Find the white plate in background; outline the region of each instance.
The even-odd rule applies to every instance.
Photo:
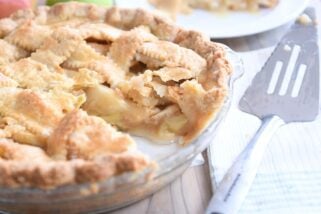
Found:
[[[219,13],[207,12],[203,10],[194,10],[191,14],[185,15],[178,15],[176,20],[177,24],[186,28],[200,31],[213,38],[228,38],[244,36],[259,33],[276,28],[293,20],[302,13],[308,4],[309,0],[280,0],[279,4],[274,9],[263,9],[258,12],[253,13],[249,12],[233,12]],[[117,6],[132,8],[140,7],[149,10],[154,10],[154,8],[149,4],[147,0],[115,0]]]

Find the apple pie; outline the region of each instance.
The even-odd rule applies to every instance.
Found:
[[[279,0],[148,0],[151,4],[160,9],[167,11],[174,17],[178,13],[183,13],[188,14],[194,9],[203,9],[209,11],[224,11],[228,10],[255,11],[259,10],[261,8],[272,8],[276,6]]]
[[[39,7],[33,11],[29,10],[22,10],[0,21],[0,186],[19,187],[53,188],[64,185],[99,181],[128,172],[138,172],[154,167],[155,163],[136,148],[136,143],[129,134],[142,136],[157,142],[177,141],[186,144],[192,141],[213,119],[224,103],[228,88],[227,81],[232,71],[231,66],[226,57],[224,48],[198,33],[181,29],[162,17],[137,9],[104,8],[89,4],[71,2],[56,5],[52,7]]]

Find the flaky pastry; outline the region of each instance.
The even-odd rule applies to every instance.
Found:
[[[127,172],[137,172],[155,166],[154,162],[137,150],[135,142],[130,135],[123,132],[139,135],[159,142],[176,140],[185,144],[191,142],[212,120],[223,104],[227,91],[227,81],[232,70],[225,56],[224,48],[198,33],[181,29],[165,19],[139,9],[134,10],[115,8],[104,8],[89,4],[71,2],[48,7],[40,7],[33,11],[29,10],[19,11],[8,18],[0,20],[0,119],[0,186],[53,188],[63,185],[90,182],[96,182]]]

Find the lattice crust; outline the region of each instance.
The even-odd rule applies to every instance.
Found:
[[[123,70],[128,71],[132,61],[134,58],[138,49],[146,42],[154,42],[158,40],[157,37],[154,36],[148,32],[147,32],[145,28],[134,28],[134,29],[127,32],[122,35],[111,44],[109,55]]]
[[[33,20],[29,20],[22,24],[6,37],[6,40],[13,44],[25,49],[29,51],[34,51],[40,48],[44,41],[48,38],[52,31],[51,30],[48,26],[36,24]]]
[[[3,129],[10,133],[11,138],[21,143],[34,145],[45,148],[46,146],[47,139],[63,117],[65,112],[69,112],[80,107],[85,100],[84,95],[75,96],[71,94],[56,89],[51,91],[43,91],[39,89],[25,89],[10,87],[4,87],[0,89],[1,100],[0,105],[0,115],[6,119],[6,125]]]
[[[64,62],[64,67],[71,69],[87,68],[93,63],[97,61],[104,61],[106,57],[105,57],[85,42],[81,42],[78,46],[75,51],[73,51],[69,58]]]
[[[135,143],[129,135],[117,131],[117,129],[160,141],[178,139],[187,144],[198,135],[214,117],[223,104],[227,89],[227,79],[232,70],[222,47],[196,32],[183,30],[165,19],[143,11],[114,8],[107,9],[88,4],[71,2],[50,7],[40,7],[33,11],[28,10],[20,11],[0,22],[0,52],[0,185],[51,188],[67,184],[99,181],[124,172],[136,172],[154,165],[147,157],[137,151]]]
[[[135,148],[134,141],[127,135],[118,132],[108,124],[106,124],[104,120],[98,117],[88,116],[86,112],[79,110],[81,111],[74,111],[67,115],[60,123],[49,139],[47,147],[48,154],[52,156],[55,159],[61,160],[72,159],[81,159],[90,160],[102,155],[111,153],[116,154],[127,152],[132,148]]]
[[[40,148],[32,146],[19,144],[7,139],[2,138],[0,141],[0,170],[1,174],[0,181],[0,186],[21,187],[19,186],[32,187],[36,186],[42,188],[53,188],[57,186],[77,183],[94,182],[130,171],[134,172],[139,171],[151,163],[141,154],[137,152],[110,154],[107,153],[93,160],[74,159],[65,161],[63,160],[54,160],[50,157]],[[30,160],[32,160],[32,164],[30,164]]]
[[[14,14],[9,18],[5,18],[0,20],[0,38],[2,38],[6,36],[19,26],[19,25],[24,23],[27,20],[35,18],[35,14],[33,11],[29,10],[20,10]]]
[[[107,41],[113,42],[124,33],[124,31],[120,29],[114,27],[110,25],[108,25],[104,23],[87,23],[83,24],[76,28],[80,31],[80,33],[83,39],[93,39],[95,40],[109,42]]]
[[[11,44],[8,42],[4,40],[0,39],[0,48],[1,46],[0,53],[0,65],[8,64],[9,63],[14,62],[22,58],[24,58],[28,56],[29,52],[23,49]]]
[[[18,83],[19,87],[24,88],[35,88],[50,89],[59,88],[67,90],[72,88],[74,84],[73,80],[65,75],[57,72],[52,72],[46,65],[36,61],[30,58],[25,58],[18,61],[11,63],[6,66],[0,68],[0,72],[7,77],[11,78]]]

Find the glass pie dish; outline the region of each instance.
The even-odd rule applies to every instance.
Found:
[[[230,49],[226,47],[227,56],[233,67],[234,72],[229,82],[229,93],[223,106],[211,123],[207,126],[201,134],[188,145],[182,146],[174,142],[168,142],[168,144],[160,144],[148,142],[149,140],[142,138],[134,137],[140,150],[147,154],[158,163],[157,169],[148,168],[140,173],[128,173],[113,177],[101,182],[88,184],[63,186],[52,190],[48,190],[25,188],[0,188],[0,210],[5,212],[14,213],[75,213],[104,212],[113,210],[130,204],[140,200],[157,191],[171,182],[189,167],[194,157],[206,149],[215,135],[219,126],[229,109],[233,90],[233,83],[243,72],[242,60]]]

